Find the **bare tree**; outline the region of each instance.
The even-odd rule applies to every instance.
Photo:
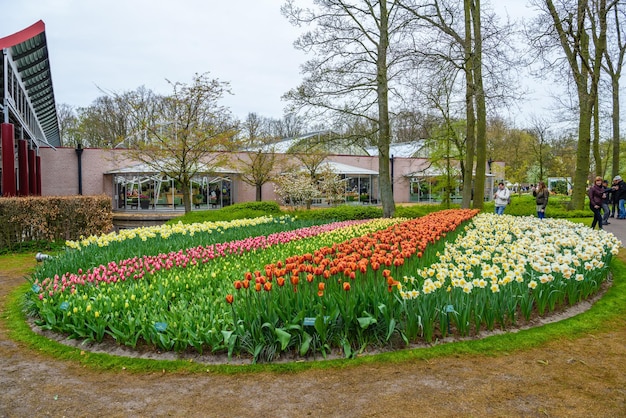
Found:
[[[618,0],[563,0],[557,4],[552,0],[531,0],[541,13],[535,21],[534,27],[538,34],[530,40],[543,59],[547,69],[552,69],[561,64],[565,64],[573,80],[576,89],[578,102],[578,145],[572,197],[569,205],[570,209],[583,209],[586,195],[586,186],[589,174],[592,120],[595,108],[598,104],[598,90],[603,57],[606,49],[607,12],[616,5]],[[553,54],[560,51],[556,58]]]
[[[279,138],[294,138],[304,133],[306,129],[306,125],[304,119],[294,113],[288,113],[280,119],[273,119],[268,122],[268,130],[267,134]]]
[[[549,141],[550,135],[549,122],[544,118],[537,116],[533,116],[531,119],[531,125],[530,132],[535,139],[532,144],[532,149],[535,159],[535,161],[539,168],[539,180],[545,179],[547,161],[549,158]]]
[[[608,25],[607,48],[605,52],[605,58],[604,71],[608,74],[610,78],[612,98],[612,112],[611,116],[612,124],[612,177],[619,175],[620,165],[620,108],[619,81],[621,74],[626,53],[626,25],[623,24],[626,20],[626,4],[618,2],[613,8],[610,14],[612,18],[608,20]]]
[[[466,129],[465,138],[465,160],[463,166],[463,207],[469,207],[473,200],[474,207],[481,208],[484,201],[486,169],[486,136],[487,100],[489,93],[494,101],[497,97],[502,103],[514,96],[504,91],[517,91],[510,81],[508,73],[513,66],[508,50],[515,50],[510,45],[509,39],[512,32],[510,25],[499,25],[494,15],[483,10],[480,0],[466,0],[462,2],[446,0],[402,0],[398,2],[416,18],[417,29],[415,54],[423,64],[420,68],[445,68],[449,75],[462,75],[464,80]],[[491,93],[484,85],[485,71],[491,85]],[[490,51],[489,55],[482,56],[485,51]]]
[[[56,107],[59,124],[59,132],[62,146],[77,146],[80,142],[80,140],[76,134],[78,121],[74,108],[68,104],[62,103],[58,103]]]
[[[425,99],[425,105],[435,110],[438,114],[440,123],[433,125],[428,131],[426,142],[429,152],[429,162],[442,168],[445,175],[445,183],[443,203],[449,207],[451,200],[451,192],[456,186],[457,182],[456,178],[459,171],[463,175],[465,166],[464,156],[465,148],[465,124],[454,116],[454,100],[456,80],[458,75],[458,70],[445,61],[432,62],[429,68],[432,76],[431,83],[420,83],[417,88]]]
[[[209,173],[227,164],[226,153],[230,139],[235,135],[234,124],[228,110],[219,105],[219,101],[228,90],[228,83],[209,78],[207,73],[200,75],[196,74],[191,85],[178,82],[169,82],[172,88],[172,94],[153,102],[143,102],[116,96],[122,102],[127,115],[132,119],[134,124],[141,127],[144,140],[135,143],[128,151],[130,157],[145,164],[153,170],[174,179],[181,185],[185,212],[189,212],[191,208],[190,188],[191,180],[197,173],[204,172]]]
[[[301,86],[285,95],[295,109],[312,109],[319,114],[350,114],[370,120],[377,128],[377,145],[379,153],[379,169],[381,198],[384,217],[394,216],[395,208],[391,184],[389,147],[391,140],[389,97],[393,90],[389,83],[398,76],[404,54],[400,49],[404,46],[403,37],[407,34],[403,30],[406,23],[405,17],[394,1],[354,0],[320,0],[315,2],[317,9],[297,7],[294,0],[289,0],[282,7],[283,14],[295,25],[316,25],[316,28],[302,35],[295,43],[296,48],[314,53],[315,57],[303,64],[303,72],[307,75]]]
[[[235,158],[234,164],[239,170],[242,181],[256,188],[256,201],[262,201],[262,186],[267,183],[273,180],[278,161],[275,145],[278,139],[268,134],[268,120],[262,118],[255,113],[250,113],[241,126],[241,134],[231,142],[229,149],[232,151]]]

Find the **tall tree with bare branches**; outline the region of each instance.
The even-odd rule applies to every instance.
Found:
[[[605,53],[604,71],[609,75],[611,87],[612,99],[612,110],[611,114],[612,126],[612,177],[617,176],[620,171],[620,82],[621,75],[626,52],[626,4],[623,2],[618,2],[609,13],[611,18],[608,20],[607,47]]]
[[[370,121],[375,126],[379,159],[380,191],[384,217],[394,216],[395,208],[391,180],[389,147],[391,140],[390,111],[390,94],[393,94],[392,81],[401,74],[401,65],[404,55],[400,49],[405,45],[404,41],[406,20],[396,1],[360,0],[315,0],[315,7],[307,8],[298,7],[295,0],[289,0],[282,7],[283,14],[295,25],[310,25],[314,28],[299,37],[295,44],[296,48],[314,53],[315,57],[303,64],[303,71],[306,76],[302,84],[285,95],[295,109],[308,109],[319,114],[353,115]]]
[[[514,92],[516,89],[510,82],[511,55],[508,47],[511,30],[509,23],[503,25],[499,24],[493,13],[487,13],[483,8],[480,0],[466,0],[462,2],[453,0],[399,0],[400,5],[415,17],[414,33],[417,40],[414,54],[423,64],[420,70],[434,68],[446,68],[446,74],[457,76],[464,82],[464,97],[466,126],[463,171],[463,193],[462,206],[482,208],[485,194],[487,156],[486,155],[487,105],[488,94],[484,79],[486,63],[490,64],[488,74],[491,84],[491,100],[499,99],[501,103],[510,99],[504,91]],[[441,75],[436,73],[434,78],[430,77],[422,83],[439,81]],[[490,55],[484,54],[485,50],[490,51]]]
[[[278,158],[275,145],[278,139],[269,134],[271,121],[261,117],[255,113],[249,113],[247,117],[242,123],[240,127],[240,133],[237,137],[233,139],[229,145],[229,149],[234,157],[234,164],[239,171],[242,181],[256,188],[256,201],[262,201],[262,186],[267,183],[273,180],[275,176],[275,169],[278,165]]]
[[[572,197],[569,205],[570,209],[583,209],[586,195],[586,186],[589,175],[591,143],[592,121],[595,107],[598,106],[598,92],[603,59],[606,48],[607,24],[607,13],[617,4],[618,0],[562,0],[558,2],[551,0],[531,0],[540,12],[534,26],[540,35],[534,35],[531,40],[537,51],[542,57],[548,69],[552,69],[561,65],[566,67],[575,85],[578,103],[578,145]]]
[[[126,113],[141,130],[144,139],[128,149],[128,155],[133,159],[141,162],[156,172],[172,178],[181,185],[185,212],[189,212],[191,208],[190,186],[192,178],[199,173],[210,173],[217,168],[226,165],[228,144],[235,133],[234,124],[228,110],[219,105],[219,101],[228,90],[228,83],[211,78],[206,74],[196,74],[191,84],[171,81],[172,93],[152,102],[123,101]]]

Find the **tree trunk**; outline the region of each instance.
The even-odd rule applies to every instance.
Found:
[[[260,202],[261,200],[262,202],[262,185],[258,185],[257,183],[256,188],[256,201]]]
[[[387,56],[388,44],[388,23],[387,6],[385,1],[379,2],[380,14],[380,38],[378,46],[377,65],[377,87],[379,130],[378,142],[379,160],[379,175],[381,199],[383,212],[383,217],[392,217],[395,212],[395,206],[392,187],[392,180],[390,170],[390,128],[388,102]]]
[[[612,177],[619,175],[620,171],[620,115],[619,108],[620,110],[619,89],[619,77],[613,77],[612,82],[612,126],[613,139],[612,168]]]
[[[473,197],[473,176],[475,143],[475,133],[474,94],[473,65],[473,59],[471,37],[472,27],[471,23],[470,0],[464,0],[465,18],[465,41],[464,50],[466,61],[465,65],[466,87],[466,151],[463,175],[463,183],[462,208],[470,208]]]
[[[580,70],[576,72],[577,64],[574,57],[569,58],[577,87],[579,103],[579,135],[573,193],[569,206],[570,209],[582,210],[584,206],[589,170],[591,142],[591,123],[594,107],[597,101],[602,59],[606,46],[606,0],[600,0],[597,9],[599,25],[599,33],[593,34],[594,46],[593,51],[594,55],[592,62],[589,48],[590,37],[582,28],[577,52],[584,63],[593,62],[593,67],[588,67],[584,64],[580,64]],[[580,23],[584,20],[584,8],[587,3],[583,0],[579,0],[579,15]],[[589,88],[587,85],[589,80]]]
[[[476,165],[475,174],[473,207],[479,210],[483,208],[485,193],[486,163],[486,108],[482,76],[482,43],[480,11],[480,0],[475,0],[473,9],[471,14],[474,32],[474,50],[472,66],[474,77],[476,108]]]
[[[599,110],[599,101],[596,95],[595,102],[593,105],[593,132],[592,151],[594,159],[595,167],[595,176],[603,176],[603,167],[602,158],[600,152],[600,133]]]
[[[191,182],[187,181],[183,183],[182,182],[183,194],[183,201],[185,212],[185,213],[189,213],[191,210],[191,198],[190,187],[190,183]]]
[[[590,151],[591,138],[590,140],[592,112],[589,95],[586,91],[586,86],[583,92],[579,86],[579,123],[578,128],[579,134],[576,161],[576,165],[572,197],[569,205],[569,209],[576,210],[583,210],[586,194],[586,187],[589,173]]]

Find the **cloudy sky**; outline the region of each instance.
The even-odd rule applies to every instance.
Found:
[[[45,23],[56,101],[77,107],[88,106],[103,93],[99,89],[119,93],[143,86],[156,92],[166,94],[171,92],[166,80],[189,83],[195,73],[209,72],[211,77],[230,83],[233,95],[225,98],[222,103],[230,108],[235,116],[243,118],[252,111],[266,117],[281,118],[285,104],[279,97],[301,82],[300,66],[307,57],[293,48],[293,43],[302,30],[291,26],[279,11],[285,0],[181,0],[173,1],[149,0],[0,0],[0,8],[4,17],[0,32],[0,37],[8,36],[41,20]],[[497,0],[498,5],[513,15],[525,13],[524,0]]]

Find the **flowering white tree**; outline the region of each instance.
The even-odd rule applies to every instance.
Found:
[[[321,194],[326,198],[328,202],[334,204],[334,203],[345,202],[346,184],[345,179],[341,179],[338,175],[332,172],[328,167],[324,167],[319,175],[318,188]]]
[[[293,171],[279,175],[275,180],[275,192],[285,204],[298,205],[306,205],[314,198],[319,196],[320,192],[317,185],[308,173],[300,171]]]

